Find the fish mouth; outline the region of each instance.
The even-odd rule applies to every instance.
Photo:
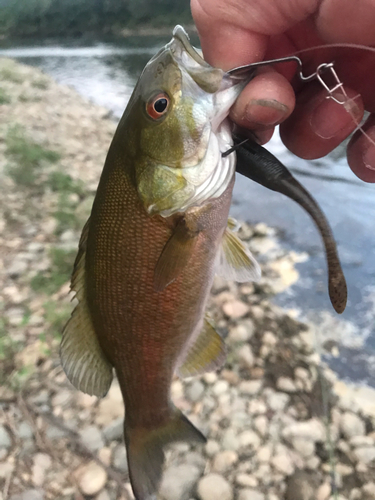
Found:
[[[182,26],[178,25],[173,29],[173,37],[171,41],[167,46],[171,53],[173,58],[179,66],[184,68],[198,85],[206,92],[214,94],[219,91],[224,90],[237,85],[244,87],[250,80],[253,76],[255,70],[242,71],[237,73],[226,72],[219,68],[215,68],[205,61],[198,51],[190,42],[189,36]]]

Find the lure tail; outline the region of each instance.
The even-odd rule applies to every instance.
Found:
[[[328,283],[330,300],[336,312],[341,313],[345,310],[347,299],[347,288],[345,278],[340,263],[334,238],[328,222],[316,201],[294,177],[282,163],[268,151],[254,141],[236,135],[234,138],[237,155],[237,164],[236,171],[271,190],[279,192],[294,200],[307,211],[315,223],[321,235],[325,248],[328,271]]]
[[[127,451],[130,479],[136,500],[156,500],[161,478],[164,461],[164,447],[169,444],[176,441],[192,441],[205,443],[206,439],[203,435],[177,408],[173,407],[173,409],[168,420],[161,425],[155,428],[150,428],[138,427],[134,428],[128,427],[125,420],[125,439]]]

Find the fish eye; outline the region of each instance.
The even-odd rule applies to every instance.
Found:
[[[158,119],[166,113],[168,109],[170,100],[168,95],[165,93],[160,93],[149,100],[146,106],[147,113],[150,117],[154,119]]]

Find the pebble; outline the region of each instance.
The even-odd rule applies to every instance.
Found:
[[[220,475],[215,473],[211,473],[201,478],[198,484],[197,490],[198,496],[200,500],[233,500],[233,490],[229,482]]]
[[[84,495],[92,496],[98,494],[104,487],[107,481],[107,474],[105,470],[93,461],[86,465],[85,465],[78,470],[77,473],[78,484],[81,491]]]
[[[33,457],[32,478],[33,484],[36,486],[42,486],[44,482],[45,478],[45,474],[47,470],[51,467],[52,463],[51,457],[49,455],[42,453],[38,453]]]
[[[257,459],[259,462],[263,462],[268,463],[270,460],[272,456],[272,450],[271,445],[267,444],[267,445],[262,446],[257,449]]]
[[[44,500],[44,493],[42,490],[36,489],[29,489],[24,491],[24,492],[20,494],[13,495],[8,499],[11,500]]]
[[[295,383],[291,378],[287,377],[279,377],[277,380],[276,385],[277,389],[288,393],[294,393],[298,391],[298,389]]]
[[[218,442],[214,440],[208,440],[205,446],[205,450],[206,454],[208,457],[212,457],[216,455],[220,450],[220,446]]]
[[[67,431],[59,427],[54,426],[49,424],[46,430],[46,437],[51,440],[57,440],[65,437],[68,435]]]
[[[237,435],[237,434],[234,429],[229,428],[225,431],[224,432],[222,436],[221,445],[224,450],[237,450],[239,447],[239,441]]]
[[[350,412],[346,412],[341,416],[340,429],[341,431],[347,439],[352,438],[356,436],[363,436],[366,430],[365,428],[365,424],[361,418],[355,414]]]
[[[274,468],[278,471],[284,475],[288,476],[294,473],[294,466],[293,462],[291,458],[288,454],[278,454],[271,459],[271,463]]]
[[[256,488],[258,485],[258,480],[253,476],[249,474],[242,473],[238,474],[237,473],[235,480],[237,485],[239,486],[251,488]]]
[[[288,394],[278,393],[273,391],[269,393],[268,394],[267,399],[267,403],[271,410],[275,411],[276,412],[280,412],[284,411],[290,400],[290,396]]]
[[[200,471],[199,468],[193,465],[187,465],[170,466],[164,473],[160,489],[160,497],[164,500],[188,500],[193,495],[196,483],[200,475]]]
[[[358,461],[365,463],[363,464],[368,464],[375,460],[375,447],[358,447],[354,450],[354,454]]]
[[[248,395],[255,395],[259,393],[261,389],[263,384],[263,380],[245,380],[241,382],[240,383],[238,387],[240,393]]]
[[[98,427],[92,425],[83,429],[80,433],[80,437],[82,442],[91,452],[95,452],[105,446],[104,440],[103,439],[102,434]]]
[[[267,435],[269,426],[269,422],[266,416],[262,415],[257,417],[256,417],[253,424],[255,429],[261,437],[265,437]]]
[[[226,315],[227,316],[233,319],[238,319],[243,317],[248,313],[250,309],[248,305],[245,303],[239,300],[232,300],[234,301],[225,302],[222,307],[223,311]]]
[[[294,438],[298,437],[310,440],[314,442],[320,442],[325,440],[325,429],[323,423],[317,419],[314,418],[307,421],[301,422],[295,422],[292,424],[285,427],[282,432],[282,437],[289,442]]]
[[[5,428],[4,426],[0,425],[0,448],[9,449],[12,443],[11,437],[10,436],[8,432]]]
[[[254,489],[247,488],[240,491],[238,495],[238,500],[265,500],[265,498],[266,498],[264,494]]]
[[[194,403],[200,400],[204,394],[205,388],[201,381],[199,380],[194,380],[186,389],[186,395],[189,400]]]
[[[365,484],[362,488],[362,491],[365,498],[365,500],[370,500],[375,499],[375,482]]]
[[[240,365],[241,366],[245,368],[252,368],[254,365],[254,356],[252,352],[251,348],[248,344],[244,344],[240,349],[238,349],[236,353],[238,361]]]
[[[287,488],[285,494],[285,500],[317,500],[317,488],[318,484],[317,477],[308,473],[304,471],[297,471],[288,479]]]
[[[237,463],[238,459],[238,454],[234,451],[230,450],[226,450],[217,454],[214,458],[212,465],[212,471],[222,473],[228,471],[233,465]]]
[[[318,488],[316,496],[316,500],[328,500],[331,494],[331,484],[327,482],[326,482],[322,484]]]
[[[119,417],[113,421],[109,424],[103,428],[103,433],[104,437],[108,442],[122,439],[123,435],[124,427],[124,419],[123,417]]]
[[[243,432],[238,436],[239,446],[242,448],[249,448],[256,449],[260,446],[261,442],[261,440],[256,432],[255,432],[251,430],[248,430]]]
[[[229,383],[225,380],[220,380],[216,382],[212,389],[213,393],[217,396],[219,396],[227,392],[229,388]]]
[[[310,457],[314,454],[315,450],[315,444],[312,440],[303,438],[301,437],[296,437],[291,440],[291,443],[293,447],[302,457],[306,459]]]
[[[243,343],[249,341],[255,333],[255,326],[253,320],[248,319],[235,326],[230,329],[228,337],[228,343]]]
[[[126,449],[124,444],[117,445],[113,453],[113,463],[114,467],[122,472],[126,472],[128,471],[128,467]]]

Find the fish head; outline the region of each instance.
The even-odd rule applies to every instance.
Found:
[[[165,217],[178,212],[182,212],[193,206],[198,206],[209,199],[219,197],[229,185],[235,171],[234,154],[222,159],[221,153],[227,150],[232,143],[230,127],[226,120],[230,108],[249,78],[232,76],[220,69],[210,66],[190,43],[188,36],[181,26],[177,26],[174,31],[172,40],[148,62],[139,80],[128,106],[127,121],[132,133],[136,151],[135,176],[138,192],[145,208],[149,214],[159,214]]]

